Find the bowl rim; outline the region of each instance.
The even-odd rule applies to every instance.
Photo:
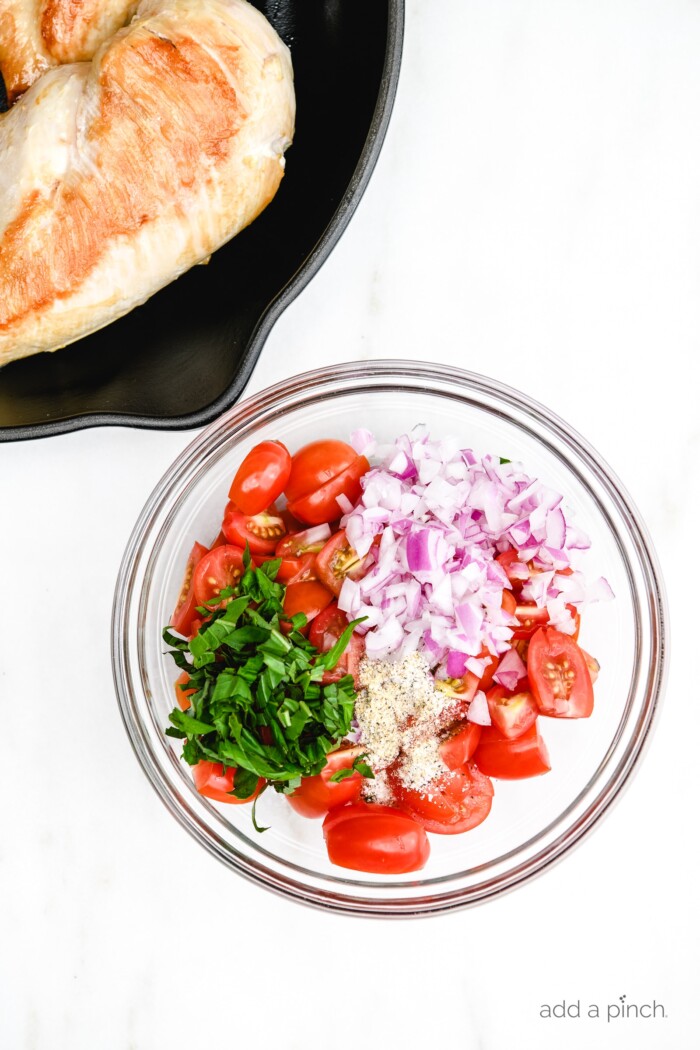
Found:
[[[656,552],[636,506],[614,472],[583,437],[548,408],[510,386],[476,373],[428,362],[386,359],[373,361],[353,361],[300,373],[265,389],[234,406],[191,441],[169,467],[147,501],[135,525],[121,563],[115,591],[112,615],[112,663],[114,684],[125,729],[142,768],[164,804],[189,833],[226,866],[278,895],[324,910],[367,917],[404,918],[443,913],[485,902],[526,882],[557,863],[588,834],[626,790],[649,744],[666,683],[668,662],[667,599]],[[136,714],[125,644],[129,622],[130,584],[151,519],[180,479],[200,461],[201,452],[215,449],[219,439],[236,425],[246,425],[286,398],[309,399],[313,391],[333,383],[336,388],[350,389],[349,383],[363,379],[377,382],[384,379],[409,391],[432,381],[487,394],[520,410],[565,442],[569,449],[592,473],[619,510],[639,560],[649,606],[649,666],[641,715],[632,725],[635,733],[582,814],[553,840],[523,862],[476,886],[477,892],[458,888],[425,896],[372,898],[325,889],[318,891],[231,850],[182,800],[178,801],[158,762],[153,757],[147,735]],[[588,801],[590,785],[537,837],[558,826],[584,793]],[[281,859],[277,865],[292,871],[293,865]]]
[[[316,274],[331,254],[348,225],[364,194],[381,152],[392,113],[398,87],[403,45],[405,17],[405,0],[387,0],[387,42],[378,95],[366,138],[355,169],[337,208],[317,243],[291,278],[264,310],[246,346],[235,379],[218,398],[202,409],[192,413],[165,418],[117,412],[80,413],[48,422],[13,426],[0,426],[0,443],[48,437],[99,426],[116,426],[140,429],[177,431],[208,425],[238,401],[246,386],[272,328],[282,314]]]

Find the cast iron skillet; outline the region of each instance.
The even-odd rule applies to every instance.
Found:
[[[274,322],[323,263],[344,230],[366,186],[383,142],[397,86],[404,20],[404,0],[254,0],[292,49],[298,113],[294,145],[288,150],[286,174],[276,197],[260,218],[214,255],[208,265],[195,267],[124,318],[59,352],[38,354],[0,369],[0,440],[8,441],[52,435],[91,426],[113,424],[159,429],[185,429],[207,424],[238,400]]]

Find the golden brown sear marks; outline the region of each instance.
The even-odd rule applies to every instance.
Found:
[[[26,196],[14,221],[8,225],[0,242],[0,330],[7,330],[27,316],[76,290],[116,239],[161,216],[164,204],[173,206],[186,199],[192,187],[203,183],[203,156],[214,168],[226,159],[245,114],[222,66],[210,55],[206,38],[166,40],[145,29],[118,39],[104,54],[99,70],[100,110],[81,147],[93,163],[80,165],[43,196],[35,191]],[[235,63],[235,48],[227,51],[225,62]]]
[[[0,69],[5,83],[9,103],[13,102],[37,80],[45,70],[58,64],[91,60],[99,46],[129,21],[136,7],[137,0],[0,0]]]
[[[80,44],[91,21],[97,14],[97,0],[44,0],[42,7],[40,20],[41,34],[46,49],[57,62],[67,62],[85,59],[90,56],[83,53]]]

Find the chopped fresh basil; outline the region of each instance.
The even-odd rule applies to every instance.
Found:
[[[187,712],[174,707],[166,734],[184,740],[182,756],[191,765],[206,759],[236,769],[232,794],[239,799],[252,796],[259,777],[266,779],[278,791],[288,793],[298,786],[301,778],[318,774],[325,767],[327,754],[338,747],[350,730],[356,696],[352,676],[346,675],[337,682],[322,684],[323,675],[337,665],[359,620],[350,624],[330,650],[322,654],[300,633],[307,620],[303,613],[286,618],[283,607],[285,587],[275,581],[280,561],[268,561],[260,568],[254,567],[246,550],[243,575],[235,588],[222,591],[215,601],[199,609],[205,620],[198,632],[188,643],[166,628],[162,635],[177,666],[189,673],[190,707]],[[339,771],[346,777],[356,770],[369,777],[373,774],[360,755],[350,770]]]

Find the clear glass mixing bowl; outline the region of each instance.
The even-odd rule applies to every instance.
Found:
[[[660,696],[664,671],[664,593],[655,555],[637,512],[618,480],[584,440],[551,412],[512,389],[478,375],[436,365],[404,361],[354,362],[298,375],[241,403],[194,439],[163,478],[140,515],[124,556],[115,594],[112,644],[114,677],[123,719],[139,762],[168,809],[203,846],[233,870],[270,889],[301,902],[351,914],[403,917],[441,912],[492,898],[541,872],[576,844],[606,811],[632,773],[646,743]],[[161,633],[175,604],[188,552],[196,539],[206,544],[216,537],[233,472],[251,447],[263,439],[281,439],[292,451],[319,436],[346,439],[359,426],[371,428],[381,440],[391,440],[417,423],[426,423],[435,436],[457,435],[465,446],[522,461],[527,471],[560,492],[593,542],[585,572],[607,577],[616,599],[589,607],[582,623],[581,644],[601,662],[593,717],[575,722],[548,718],[543,728],[554,768],[546,776],[518,782],[496,781],[492,813],[483,824],[465,835],[431,836],[431,857],[424,871],[403,876],[376,876],[333,867],[327,859],[320,823],[297,816],[282,797],[269,790],[260,799],[256,818],[271,829],[260,835],[252,826],[249,807],[212,804],[194,790],[189,769],[179,758],[179,743],[165,736],[177,668],[165,653]]]

